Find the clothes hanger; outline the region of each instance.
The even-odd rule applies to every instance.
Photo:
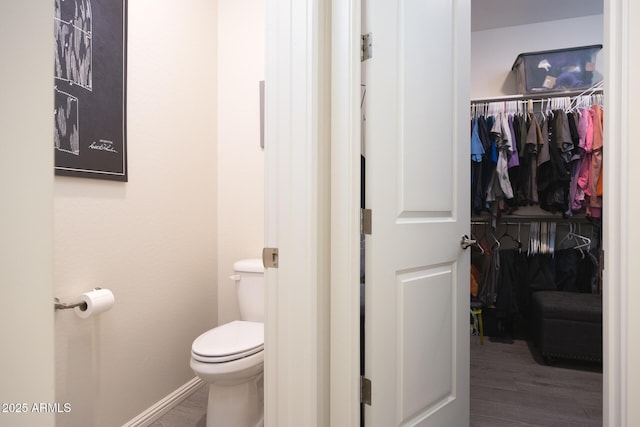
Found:
[[[517,238],[518,242],[521,242],[521,224],[522,223],[518,222],[518,227]],[[521,244],[519,249],[519,253],[522,253],[522,244]]]
[[[484,234],[480,235],[479,239],[474,239],[476,240],[476,244],[482,249],[483,254],[491,251],[491,246],[492,246],[489,242],[487,233],[487,229],[489,228],[488,224],[484,226],[483,233]],[[482,244],[484,241],[484,245]]]
[[[577,227],[574,223],[569,223],[569,231],[565,237],[558,243],[559,248],[563,242],[574,242],[573,245],[568,247],[575,250],[579,250],[583,259],[585,255],[584,249],[590,250],[591,239],[583,235],[576,232]]]
[[[509,115],[513,115],[517,114],[519,101],[509,101],[508,104],[508,113]]]
[[[528,255],[533,255],[538,254],[539,250],[539,227],[540,223],[536,222],[530,222],[529,244],[528,251]]]
[[[571,240],[575,240],[574,237],[573,233],[575,224],[571,222],[567,223],[569,230],[565,236],[558,242],[557,246],[558,248],[562,248],[564,243],[567,242],[567,243],[573,241]],[[567,246],[568,249],[571,246]]]
[[[570,103],[568,112],[572,112],[579,108],[583,106],[594,104],[599,104],[599,102],[592,102],[593,99],[600,99],[603,94],[595,93],[602,90],[604,85],[604,81],[599,81],[587,89],[575,96],[573,98]]]
[[[574,233],[574,237],[576,238],[577,244],[573,249],[574,249],[580,250],[581,254],[584,259],[584,254],[583,250],[585,249],[589,252],[591,244],[591,239],[583,235]]]
[[[550,244],[550,224],[549,222],[545,222],[541,224],[543,232],[542,230],[543,235],[542,235],[544,254],[551,254],[550,249],[551,251]]]
[[[517,239],[515,237],[508,233],[508,229],[509,225],[507,224],[506,223],[504,233],[497,239],[499,243],[502,243],[503,239],[507,237],[511,239],[511,241],[515,243],[517,245],[517,249],[520,250],[522,249],[522,243]]]
[[[501,245],[500,241],[496,238],[493,228],[491,231],[491,236],[493,239],[494,244],[493,242],[491,249],[494,250],[499,249]]]

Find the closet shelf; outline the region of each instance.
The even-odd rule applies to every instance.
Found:
[[[502,214],[497,222],[528,222],[532,221],[563,222],[589,223],[591,224],[600,222],[599,218],[588,217],[584,214],[579,214],[566,218],[560,213],[554,213],[543,211],[537,207],[534,206],[530,207],[522,207],[510,214]],[[492,220],[492,216],[488,213],[477,215],[471,215],[471,221],[475,223],[482,222],[488,223]]]

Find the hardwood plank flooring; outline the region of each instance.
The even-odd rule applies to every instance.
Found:
[[[470,413],[471,427],[593,427],[602,426],[602,365],[598,364],[559,360],[552,366],[545,365],[536,349],[525,340],[499,340],[485,337],[484,345],[480,345],[477,337],[472,337],[471,346],[471,392]]]
[[[471,396],[470,427],[602,427],[602,365],[558,360],[555,366],[548,366],[544,364],[536,349],[524,340],[505,341],[485,337],[484,344],[480,345],[478,337],[471,337],[470,374]],[[205,427],[208,389],[205,385],[150,426],[152,427]]]

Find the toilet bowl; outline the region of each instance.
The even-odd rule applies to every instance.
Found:
[[[263,378],[264,344],[263,303],[257,301],[263,299],[262,278],[263,269],[261,260],[244,260],[234,263],[235,274],[231,278],[237,282],[239,304],[242,320],[236,320],[208,330],[195,339],[192,344],[190,365],[195,374],[209,385],[206,427],[258,427],[263,425],[264,403],[264,383]]]
[[[263,387],[264,335],[262,322],[234,321],[208,331],[198,337],[193,343],[190,366],[199,377],[209,384],[209,394],[207,410],[207,427],[227,426],[232,427],[251,427],[263,425]]]

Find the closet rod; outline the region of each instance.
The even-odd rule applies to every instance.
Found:
[[[502,221],[498,222],[498,226],[525,225],[531,225],[532,222],[539,223],[545,222],[550,223],[552,222],[557,224],[560,226],[569,225],[573,222],[582,225],[590,225],[598,228],[598,225],[588,221],[580,220],[575,221],[571,221],[571,219],[551,218],[545,219],[528,219],[525,221]],[[472,226],[477,225],[481,225],[485,226],[489,225],[489,221],[482,221],[472,220],[471,223]]]
[[[554,222],[558,223],[555,221],[527,221],[525,222],[501,222],[497,225],[500,226],[506,226],[519,225],[530,226],[532,222]],[[488,223],[486,222],[482,222],[472,221],[471,224],[472,226],[477,225],[488,225]]]
[[[497,102],[510,101],[544,100],[545,99],[561,98],[582,96],[586,96],[594,94],[603,94],[603,88],[599,87],[587,90],[556,92],[543,94],[519,95],[512,95],[501,97],[494,97],[479,99],[475,99],[471,100],[471,104],[477,104]]]

